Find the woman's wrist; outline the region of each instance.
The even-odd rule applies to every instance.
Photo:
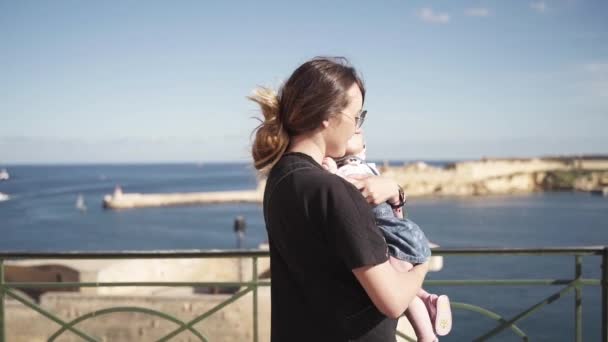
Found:
[[[398,190],[398,191],[397,195],[393,196],[388,202],[389,205],[394,209],[400,208],[404,206],[406,201],[404,192],[401,186],[397,184]]]

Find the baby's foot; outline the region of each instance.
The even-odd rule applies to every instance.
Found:
[[[451,308],[449,299],[446,295],[442,295],[438,296],[434,294],[430,294],[424,301],[430,316],[431,321],[436,335],[441,336],[445,336],[450,332],[452,325],[452,319]]]

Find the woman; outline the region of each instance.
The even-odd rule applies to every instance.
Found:
[[[250,98],[260,105],[265,121],[256,129],[252,152],[255,167],[268,175],[264,196],[264,213],[270,248],[272,281],[271,294],[271,341],[394,341],[398,317],[403,313],[420,288],[428,269],[427,263],[416,266],[409,272],[398,272],[390,265],[386,242],[376,225],[368,203],[378,204],[387,201],[393,205],[402,204],[402,194],[394,181],[380,177],[361,179],[352,184],[326,171],[321,165],[324,157],[340,157],[344,155],[347,141],[361,127],[365,90],[362,80],[344,58],[314,58],[297,68],[277,93],[261,88]]]

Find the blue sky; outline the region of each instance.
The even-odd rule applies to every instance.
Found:
[[[543,1],[303,1],[299,2],[109,1],[0,1],[0,164],[27,163],[234,161],[249,160],[250,134],[256,123],[257,108],[245,98],[256,85],[279,86],[299,64],[316,55],[339,55],[348,57],[364,76],[368,91],[365,106],[369,114],[365,126],[371,159],[462,159],[608,152],[608,1],[547,0]]]

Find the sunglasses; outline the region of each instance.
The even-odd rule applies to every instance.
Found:
[[[367,110],[362,110],[359,115],[360,116],[352,117],[350,116],[345,113],[340,113],[350,118],[355,120],[355,127],[356,129],[360,129],[364,122],[367,112]]]

